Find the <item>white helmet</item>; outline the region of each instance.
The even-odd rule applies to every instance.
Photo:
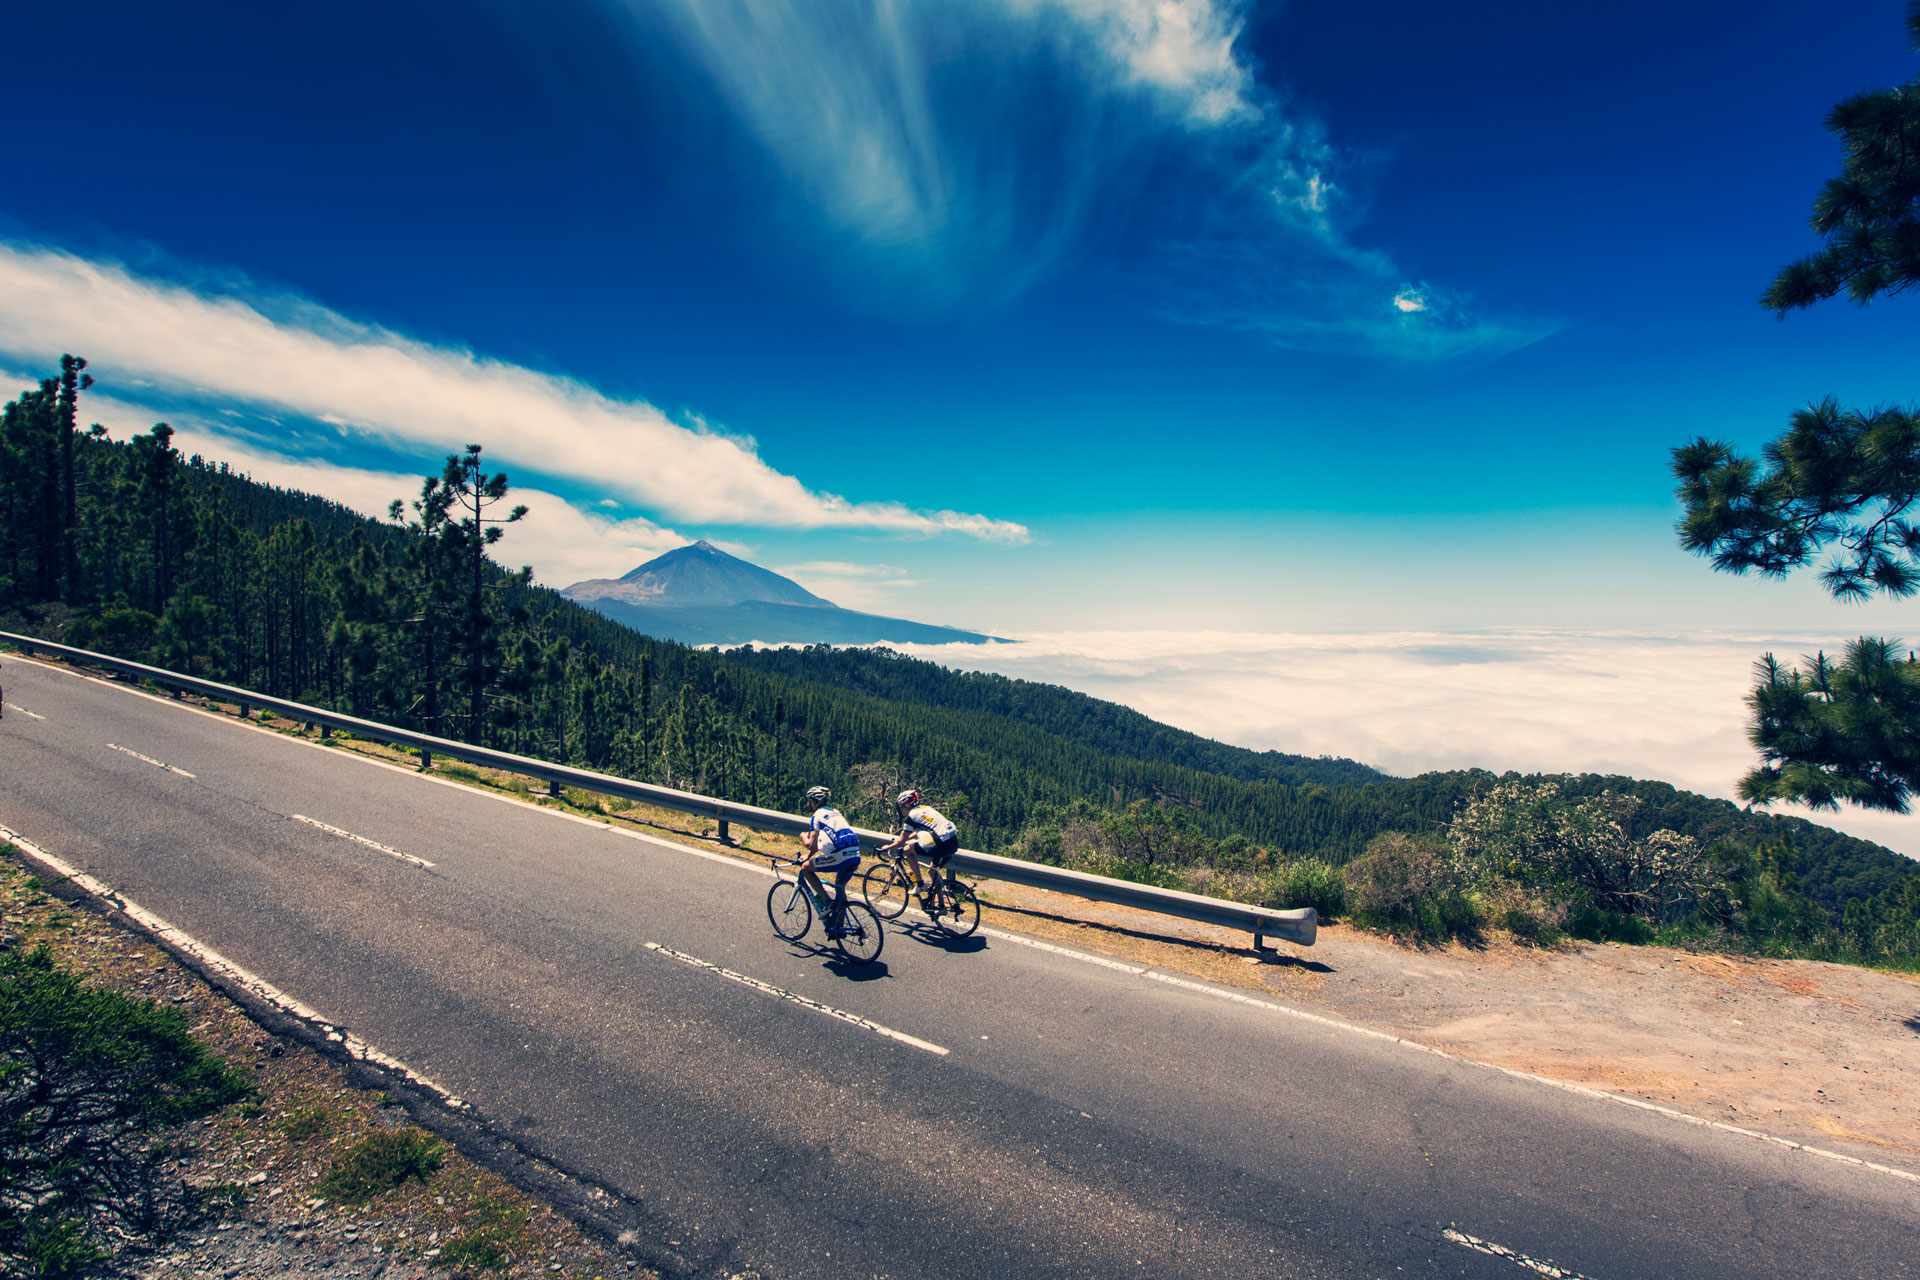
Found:
[[[808,789],[805,794],[805,798],[810,805],[818,806],[826,804],[830,796],[829,790],[823,786],[815,786]]]
[[[896,803],[898,808],[905,810],[919,803],[921,799],[920,793],[912,789],[907,789],[898,795]]]

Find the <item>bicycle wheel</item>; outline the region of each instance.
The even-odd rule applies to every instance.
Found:
[[[979,927],[981,915],[980,904],[971,885],[950,877],[943,886],[944,906],[933,918],[936,924],[942,931],[953,937],[962,938],[969,936]]]
[[[864,904],[850,901],[845,904],[842,916],[840,936],[836,940],[836,945],[847,959],[869,965],[878,959],[884,943],[884,929],[877,914]]]
[[[797,941],[806,934],[812,922],[813,910],[807,894],[796,881],[780,879],[771,887],[767,900],[767,912],[774,931],[778,936],[789,941]]]
[[[880,863],[867,871],[863,877],[862,894],[868,906],[882,919],[889,920],[897,918],[905,909],[911,896],[909,882],[899,868],[889,863]]]

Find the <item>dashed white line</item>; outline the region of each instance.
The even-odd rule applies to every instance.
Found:
[[[1656,1114],[1697,1127],[1711,1129],[1920,1184],[1920,1174],[1797,1142],[1780,1136],[1693,1115],[1630,1096],[1611,1093],[1460,1055],[1358,1024],[1177,979],[1115,960],[984,927],[983,934],[1084,962],[1149,977],[1199,993],[1259,1007],[1339,1031],[1387,1042],[1407,1049],[1485,1069],[1555,1089]],[[775,873],[766,868],[645,833],[627,830],[498,792],[477,789],[401,765],[350,752],[344,758],[423,781],[533,809],[639,841],[770,877]],[[15,654],[10,660],[29,663],[42,669],[258,733],[313,750],[329,750],[322,744],[284,735],[264,726],[236,721],[233,717],[176,702],[131,686],[97,678]]]
[[[1524,1269],[1558,1280],[1590,1280],[1581,1274],[1558,1266],[1550,1262],[1532,1258],[1500,1245],[1451,1229],[1442,1231],[1442,1237],[1473,1251],[1507,1260]]]
[[[190,778],[197,778],[196,774],[190,772],[146,755],[140,752],[112,743],[106,743],[109,748],[126,754],[158,768]]]
[[[646,942],[646,948],[694,967],[703,969],[760,992],[816,1011],[934,1054],[944,1057],[951,1052],[947,1048],[879,1024],[861,1016],[829,1005],[653,942]]]
[[[466,1102],[371,1044],[335,1026],[315,1010],[287,994],[97,880],[37,846],[15,832],[0,825],[0,842],[10,843],[58,875],[113,906],[146,928],[168,949],[186,954],[263,1000],[312,1025],[354,1057],[394,1071],[415,1084],[429,1090],[455,1108],[466,1108]]]
[[[11,702],[4,702],[4,708],[37,720],[44,720],[46,717]]]
[[[436,864],[431,861],[403,852],[367,838],[301,814],[290,814],[292,819],[345,839],[349,840],[392,857],[423,868],[432,869]]]

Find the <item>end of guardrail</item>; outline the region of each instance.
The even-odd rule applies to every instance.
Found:
[[[1256,925],[1253,935],[1253,946],[1256,951],[1271,952],[1278,949],[1266,941],[1270,937],[1304,946],[1313,946],[1317,937],[1318,916],[1316,908],[1309,907],[1293,910],[1272,912]]]

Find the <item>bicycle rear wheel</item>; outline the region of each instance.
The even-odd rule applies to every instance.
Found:
[[[896,918],[904,911],[910,898],[909,885],[905,876],[896,866],[884,862],[869,869],[862,879],[862,894],[868,906],[882,919],[889,920]]]
[[[877,914],[864,904],[850,901],[845,904],[842,915],[840,936],[836,940],[836,944],[846,959],[869,965],[878,959],[884,943],[884,929]]]
[[[950,877],[943,886],[944,908],[933,915],[934,922],[944,932],[953,937],[962,938],[969,936],[979,927],[981,915],[980,904],[972,886]]]
[[[807,933],[812,921],[813,911],[806,892],[796,881],[780,879],[770,889],[767,900],[767,911],[774,932],[783,939],[796,942]]]

